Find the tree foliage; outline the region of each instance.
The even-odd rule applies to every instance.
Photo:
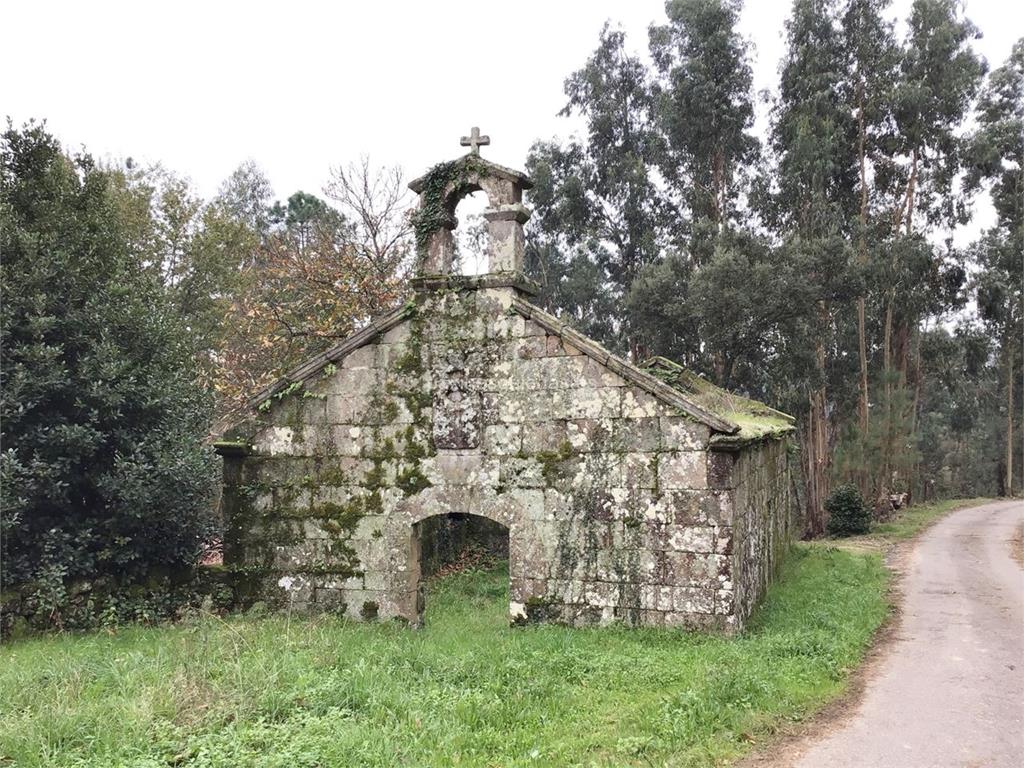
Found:
[[[1004,414],[1015,396],[1010,374],[1018,353],[999,340],[1020,323],[1020,226],[1021,48],[982,85],[986,65],[971,48],[977,31],[954,0],[913,0],[902,35],[897,35],[888,0],[794,0],[786,24],[787,42],[764,145],[750,133],[756,106],[751,88],[750,46],[736,30],[741,4],[732,0],[669,0],[665,19],[650,28],[651,67],[621,54],[624,41],[605,30],[592,57],[567,83],[571,108],[588,119],[588,140],[535,144],[529,169],[539,183],[530,199],[538,211],[531,224],[532,263],[547,286],[548,305],[637,357],[650,352],[672,356],[718,383],[766,400],[798,416],[809,531],[824,531],[824,502],[832,484],[853,482],[882,511],[893,491],[924,495],[978,487],[967,470],[980,472],[993,493],[990,452],[968,447],[986,428],[1014,438]],[[647,220],[644,258],[628,282],[615,285],[597,253],[615,240],[592,225],[600,185],[581,168],[625,169],[650,189]],[[972,195],[990,188],[1001,223],[967,250],[952,247],[951,233],[968,218]],[[969,360],[975,368],[951,378],[941,365]],[[967,136],[967,119],[977,103],[979,130]],[[628,61],[628,77],[609,77],[616,67]],[[979,321],[998,343],[985,345]],[[985,353],[1001,362],[977,364]],[[1020,463],[1007,453],[1001,465]]]
[[[222,418],[229,419],[240,413],[254,392],[271,383],[289,367],[345,337],[376,315],[399,303],[404,293],[402,278],[411,260],[411,232],[402,177],[398,170],[374,170],[365,159],[357,165],[335,169],[327,192],[341,207],[335,208],[319,197],[301,191],[267,209],[268,230],[256,237],[252,259],[241,267],[237,288],[223,318],[223,339],[216,352],[215,386],[222,403]],[[247,216],[237,222],[244,225],[252,218]],[[242,199],[251,199],[254,194],[242,194]]]
[[[100,169],[88,155],[67,156],[40,125],[5,131],[0,152],[0,275],[4,296],[0,319],[0,344],[4,352],[0,406],[3,444],[2,465],[3,550],[0,556],[4,586],[22,589],[59,625],[75,582],[142,583],[156,571],[191,565],[211,533],[212,454],[201,442],[208,430],[211,403],[193,376],[194,343],[171,296],[163,289],[164,265],[154,265],[149,249],[139,249],[141,232],[161,231],[166,243],[178,238],[177,221],[156,221],[140,226],[141,210],[127,211],[118,174]],[[173,208],[188,208],[188,201],[179,196]]]
[[[624,33],[605,25],[598,46],[585,65],[566,80],[565,92],[569,100],[561,114],[582,116],[586,125],[586,138],[566,143],[539,142],[531,149],[526,168],[538,183],[531,198],[539,226],[532,228],[531,258],[547,282],[549,293],[561,297],[567,310],[601,340],[616,348],[636,351],[638,341],[625,316],[612,321],[606,308],[624,298],[641,268],[659,258],[667,204],[653,177],[657,146],[651,126],[651,91],[648,73],[640,58],[627,52]]]

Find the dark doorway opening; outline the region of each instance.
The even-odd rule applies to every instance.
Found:
[[[462,571],[475,570],[491,570],[504,567],[506,571],[509,554],[509,530],[506,526],[482,516],[462,513],[451,513],[427,518],[413,525],[411,576],[415,585],[415,624],[422,625],[430,583]]]

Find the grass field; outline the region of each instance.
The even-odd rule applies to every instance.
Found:
[[[980,505],[993,500],[986,498],[946,500],[910,507],[896,513],[892,520],[873,525],[871,534],[873,537],[895,542],[901,540],[912,538],[936,521],[953,510]]]
[[[912,539],[938,520],[954,510],[980,505],[993,500],[988,498],[945,500],[914,506],[895,512],[889,521],[872,523],[870,534],[835,539],[828,538],[815,541],[813,545],[826,547],[837,546],[849,551],[868,552],[883,551],[900,542]]]
[[[551,626],[507,627],[507,574],[501,570],[456,574],[432,586],[425,629],[416,631],[390,624],[362,625],[335,618],[199,618],[192,624],[156,628],[128,627],[115,632],[25,640],[0,649],[0,766],[288,766],[588,766],[711,765],[741,753],[786,720],[797,720],[839,692],[887,610],[885,572],[877,556],[799,546],[747,632],[734,640],[667,630],[573,629]]]

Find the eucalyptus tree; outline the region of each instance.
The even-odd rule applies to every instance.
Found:
[[[663,140],[658,165],[672,193],[679,198],[679,207],[688,213],[689,231],[684,241],[690,257],[698,266],[709,261],[717,236],[736,222],[741,213],[737,205],[742,179],[757,156],[759,143],[749,132],[753,124],[754,110],[749,45],[736,29],[741,6],[740,0],[671,0],[665,4],[668,23],[650,28],[650,51],[658,74],[652,88],[655,126]]]
[[[907,34],[902,47],[893,101],[894,130],[889,153],[874,164],[876,188],[889,205],[889,234],[882,246],[886,256],[881,278],[885,285],[882,351],[882,417],[886,425],[880,447],[881,462],[877,484],[882,495],[894,481],[912,491],[916,477],[912,454],[917,438],[917,422],[922,384],[919,330],[921,319],[939,314],[963,301],[960,291],[966,275],[959,254],[952,249],[950,234],[944,251],[933,245],[937,228],[948,232],[967,219],[968,209],[956,181],[963,168],[962,141],[958,137],[984,74],[984,64],[969,46],[978,31],[963,15],[956,0],[914,0],[907,24]]]
[[[1024,282],[1024,136],[1024,38],[1017,41],[1007,61],[991,73],[979,99],[976,112],[977,129],[970,139],[968,153],[970,163],[966,179],[967,189],[976,189],[987,180],[997,217],[996,224],[971,248],[979,269],[974,282],[979,316],[998,345],[1002,368],[1003,396],[1006,410],[1002,487],[1005,494],[1012,494],[1014,478],[1014,445],[1015,391],[1022,377],[1015,365],[1016,360],[1024,361],[1024,352],[1021,348],[1021,329],[1024,325],[1024,300],[1021,295]],[[1023,396],[1017,405],[1024,407]]]
[[[771,146],[776,162],[761,203],[764,218],[781,237],[785,261],[796,269],[802,283],[789,282],[791,288],[799,288],[799,300],[792,303],[803,312],[798,322],[793,322],[784,344],[792,364],[788,372],[803,400],[792,404],[802,418],[808,529],[815,536],[824,529],[823,503],[828,490],[832,449],[836,437],[838,413],[828,396],[836,340],[834,311],[856,292],[849,243],[852,221],[856,220],[857,200],[856,122],[843,98],[842,86],[847,66],[846,43],[838,23],[839,7],[835,0],[795,0],[787,25],[787,49],[781,69],[780,87],[772,117]]]
[[[858,264],[865,278],[873,272],[872,256],[876,254],[879,237],[878,205],[872,194],[873,169],[893,143],[893,99],[900,51],[891,22],[882,15],[890,0],[848,0],[842,14],[841,25],[843,36],[848,43],[849,71],[844,96],[855,111],[859,201],[856,238]],[[870,427],[869,345],[867,327],[867,295],[872,281],[867,278],[857,301],[857,331],[859,374],[858,415],[858,439],[862,442],[867,439]],[[862,471],[856,473],[862,492],[867,496],[871,479]]]
[[[657,141],[651,123],[651,95],[648,71],[640,59],[626,50],[624,32],[604,26],[598,46],[582,68],[571,75],[564,84],[568,101],[560,115],[583,117],[586,134],[565,144],[540,142],[532,147],[527,169],[539,182],[530,198],[536,212],[532,232],[537,245],[535,256],[549,255],[554,248],[563,262],[573,263],[584,258],[598,267],[602,292],[615,301],[623,299],[643,265],[651,263],[661,254],[667,204],[653,177]],[[618,313],[601,339],[638,355],[638,342],[625,317]]]
[[[725,386],[759,386],[751,371],[760,370],[770,326],[761,322],[771,289],[765,283],[768,250],[763,239],[752,234],[745,194],[750,170],[759,155],[760,144],[750,132],[754,113],[749,44],[736,30],[741,4],[735,0],[671,0],[666,3],[667,23],[650,28],[650,53],[656,69],[652,89],[653,126],[659,138],[658,169],[678,214],[668,227],[669,255],[644,269],[626,300],[631,318],[651,351],[673,356]]]

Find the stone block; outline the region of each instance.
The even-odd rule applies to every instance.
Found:
[[[347,457],[363,457],[373,453],[376,441],[371,429],[367,427],[351,425],[337,425],[330,427],[333,452],[336,456]]]
[[[519,455],[523,449],[523,424],[492,424],[484,427],[482,446],[482,450],[489,455],[500,456]]]
[[[731,555],[733,551],[733,534],[734,528],[729,526],[721,526],[716,529],[715,552],[719,554]]]
[[[546,337],[547,331],[540,325],[536,321],[527,319],[525,323],[523,332],[523,336],[528,337],[534,337],[538,336],[542,337]]]
[[[706,465],[706,453],[693,451],[684,452],[665,452],[660,454],[658,463],[659,487],[664,490],[687,489],[705,489],[707,484]]]
[[[657,418],[623,418],[612,421],[613,428],[612,445],[618,450],[630,452],[656,452],[661,450],[662,446],[660,426]]]
[[[582,597],[582,602],[588,605],[601,608],[606,607],[613,607],[617,605],[618,601],[618,592],[616,585],[606,582],[588,582],[583,584]]]
[[[565,353],[562,343],[561,337],[554,335],[547,335],[545,341],[545,357],[556,357],[563,356]]]
[[[270,456],[287,456],[296,455],[296,445],[295,436],[296,430],[290,427],[273,426],[264,429],[254,442],[254,447],[260,454]]]
[[[546,355],[547,348],[545,335],[529,335],[530,326],[529,323],[523,332],[527,333],[515,346],[516,354],[519,359],[524,360],[542,358]],[[536,329],[540,327],[533,324]]]
[[[352,425],[363,423],[368,407],[367,399],[359,395],[353,394],[328,394],[325,401],[326,417],[327,423],[337,425],[347,424]]]
[[[659,483],[657,453],[623,453],[621,457],[622,482],[627,488],[648,489],[658,488]]]
[[[673,587],[673,603],[674,611],[683,613],[692,614],[700,613],[711,614],[715,613],[715,590],[687,587]]]
[[[721,615],[728,615],[733,613],[735,608],[734,603],[734,592],[730,589],[724,589],[715,591],[715,602],[714,613]]]
[[[483,498],[478,507],[483,514],[511,528],[518,525],[518,521],[530,518],[538,519],[543,515],[544,501],[544,493],[540,489],[522,488],[514,488],[492,496]]]
[[[566,422],[559,420],[543,422],[536,422],[521,426],[522,439],[521,450],[526,453],[533,454],[545,452],[558,453],[563,450],[567,442]]]
[[[542,491],[543,497],[543,507],[540,514],[540,519],[551,520],[564,520],[570,517],[572,513],[572,508],[571,503],[572,497],[571,493],[552,488],[546,488]]]
[[[725,491],[704,492],[701,496],[701,516],[703,520],[720,526],[728,526],[733,524],[733,496],[731,492]]]
[[[621,387],[608,387],[594,388],[582,387],[575,389],[558,391],[551,414],[554,418],[577,419],[617,418],[622,414],[620,397]]]
[[[717,544],[716,529],[711,527],[695,526],[675,526],[670,532],[667,540],[669,550],[698,553],[715,553]]]
[[[579,371],[579,385],[598,388],[605,387],[621,388],[627,385],[623,378],[592,358],[585,356],[576,361],[576,367]]]
[[[662,447],[668,450],[676,450],[697,451],[705,449],[709,438],[709,431],[707,427],[697,423],[688,418],[679,416],[660,416],[659,422],[662,439]]]
[[[621,404],[621,415],[626,418],[639,418],[660,416],[665,407],[651,394],[634,386],[623,388]]]
[[[668,490],[662,491],[658,503],[659,507],[663,510],[667,521],[680,525],[689,526],[707,523],[704,511],[705,492],[689,490]]]
[[[338,394],[350,396],[355,395],[369,396],[377,387],[378,383],[376,369],[364,367],[356,368],[341,368],[331,377],[323,382],[324,391],[329,394]]]
[[[410,339],[411,333],[411,326],[410,322],[406,321],[390,329],[382,335],[382,343],[394,345],[407,343]]]
[[[612,433],[617,420],[613,419],[588,418],[566,420],[566,435],[569,442],[575,452],[590,452],[604,450],[611,446]]]
[[[715,489],[730,489],[734,486],[733,473],[735,458],[735,454],[730,452],[717,452],[713,451],[708,453],[707,466],[707,487]]]
[[[377,361],[377,354],[379,348],[377,344],[367,344],[348,353],[340,362],[335,365],[345,369],[368,368],[372,368],[376,367]],[[391,333],[399,329],[392,329]]]
[[[533,488],[540,489],[548,486],[548,482],[543,473],[543,467],[539,462],[532,458],[520,456],[504,456],[499,458],[499,485],[509,488]]]

